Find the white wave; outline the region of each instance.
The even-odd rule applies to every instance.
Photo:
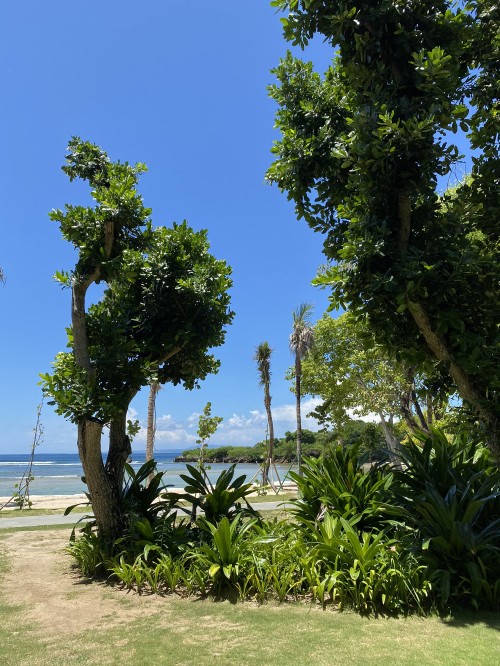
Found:
[[[42,466],[71,467],[80,467],[82,463],[60,463],[53,461],[34,461],[32,466]],[[4,461],[0,462],[0,466],[28,466],[29,461],[20,461],[16,462],[12,461]]]
[[[48,476],[43,476],[35,477],[35,481],[39,480],[40,481],[43,479],[52,479],[71,478],[82,478],[78,475],[58,475],[52,476],[46,475]]]

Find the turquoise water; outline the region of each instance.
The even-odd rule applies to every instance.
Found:
[[[84,492],[86,487],[81,480],[83,471],[77,454],[40,454],[36,453],[32,474],[35,478],[30,485],[30,494],[35,495],[70,495]],[[11,496],[15,491],[15,485],[20,479],[27,467],[30,455],[22,454],[0,454],[0,496]],[[182,450],[156,451],[157,469],[165,474],[163,478],[165,485],[182,488],[185,484],[179,475],[186,473],[186,467],[184,463],[174,463],[174,458],[182,454]],[[247,481],[253,480],[260,474],[259,465],[255,464],[237,464],[236,475],[245,475]],[[224,469],[228,468],[230,464],[212,464],[208,472],[209,477],[213,482]],[[132,466],[137,470],[145,461],[145,452],[133,454]],[[282,481],[290,469],[289,465],[277,465],[279,477]]]

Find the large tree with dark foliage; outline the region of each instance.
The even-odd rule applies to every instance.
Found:
[[[285,13],[283,20],[285,39],[303,47],[316,33],[332,45],[332,64],[323,77],[313,71],[313,65],[287,55],[275,71],[278,81],[270,90],[278,105],[277,124],[282,136],[273,149],[276,158],[267,175],[295,202],[297,215],[304,218],[314,230],[325,234],[324,251],[330,263],[316,281],[331,288],[333,305],[348,307],[355,317],[367,320],[378,340],[412,366],[424,368],[429,362],[437,367],[445,381],[452,381],[465,404],[472,409],[493,452],[500,454],[499,251],[500,170],[499,147],[500,118],[498,64],[500,60],[500,7],[492,0],[476,0],[464,3],[422,0],[374,0],[370,2],[310,0],[275,0],[272,4]],[[439,184],[453,179],[461,159],[455,134],[466,134],[475,152],[471,172],[452,188],[439,196]]]
[[[208,350],[222,344],[225,336],[224,328],[232,319],[227,291],[231,284],[229,266],[211,256],[205,231],[195,232],[185,223],[152,229],[149,210],[136,190],[139,175],[145,171],[145,165],[114,162],[96,145],[74,138],[70,143],[65,172],[71,180],[79,178],[89,182],[96,207],[71,206],[51,212],[51,218],[59,223],[64,238],[73,244],[78,254],[74,270],[56,273],[57,280],[72,291],[71,326],[68,330],[68,351],[57,354],[53,372],[42,376],[45,392],[57,406],[57,411],[78,426],[78,448],[90,494],[99,533],[102,538],[116,538],[126,526],[121,497],[125,461],[131,451],[127,431],[127,409],[140,388],[152,382],[180,384],[189,390],[208,374],[217,371],[219,363]],[[87,307],[86,298],[90,285],[104,283],[105,287],[100,300]],[[102,457],[101,441],[105,425],[109,427],[109,445],[105,463]]]

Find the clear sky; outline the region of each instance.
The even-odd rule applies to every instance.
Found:
[[[274,81],[270,71],[289,48],[282,38],[279,18],[267,0],[219,0],[215,2],[175,0],[88,0],[84,2],[20,0],[0,3],[0,33],[2,109],[0,164],[2,195],[2,238],[0,260],[7,282],[0,289],[1,328],[0,453],[28,452],[40,397],[39,373],[48,371],[55,354],[66,346],[65,328],[70,319],[70,295],[51,279],[56,270],[73,268],[74,255],[47,213],[68,203],[87,203],[86,188],[70,182],[61,170],[69,137],[75,135],[99,144],[115,160],[146,163],[150,171],[142,177],[140,189],[156,226],[186,219],[196,229],[207,228],[213,254],[224,259],[233,267],[232,307],[236,315],[223,347],[216,351],[222,363],[219,374],[205,381],[200,390],[191,392],[166,386],[157,399],[158,449],[180,448],[194,444],[198,415],[209,400],[214,414],[225,418],[212,444],[252,444],[265,437],[265,414],[253,354],[256,345],[266,339],[273,348],[271,392],[277,437],[295,428],[294,397],[284,376],[292,361],[288,346],[293,311],[302,301],[314,304],[314,320],[327,308],[327,294],[312,287],[310,283],[322,261],[322,239],[294,217],[293,207],[277,189],[265,183],[264,176],[271,161],[275,107],[265,88]],[[76,451],[75,429],[46,405],[43,410],[44,452]],[[305,53],[324,71],[331,53],[318,40]],[[145,426],[147,389],[133,402],[133,413]],[[133,443],[138,450],[145,447],[144,431]],[[304,399],[304,414],[310,409],[310,400]],[[303,425],[316,429],[308,419]]]

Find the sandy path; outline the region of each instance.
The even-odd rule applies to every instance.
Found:
[[[133,599],[117,587],[97,583],[81,577],[74,567],[72,557],[64,551],[70,533],[65,530],[12,532],[0,540],[0,548],[7,554],[8,570],[2,580],[2,595],[8,604],[24,606],[23,614],[46,634],[74,634],[104,626],[108,628],[115,627],[160,610],[168,615],[166,600],[158,597],[133,595]]]

